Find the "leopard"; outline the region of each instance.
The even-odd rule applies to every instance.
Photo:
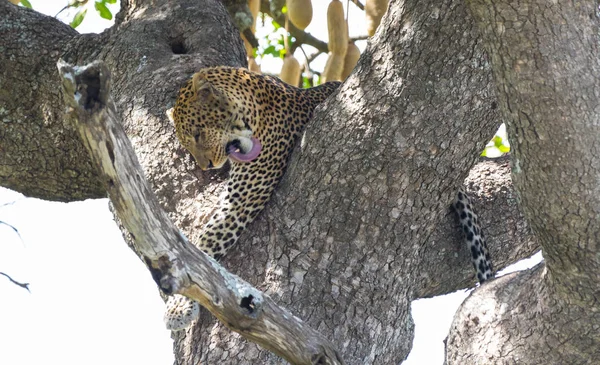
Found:
[[[276,77],[253,72],[244,68],[217,66],[200,69],[181,87],[174,106],[166,113],[175,127],[177,137],[183,147],[192,155],[200,169],[205,170],[222,168],[229,160],[230,170],[226,192],[216,213],[209,220],[195,245],[201,250],[219,261],[236,242],[245,228],[251,223],[264,208],[285,171],[288,159],[295,145],[296,140],[313,116],[315,109],[340,87],[341,81],[332,81],[310,88],[301,88],[285,83]],[[461,221],[478,279],[482,282],[492,277],[492,269],[484,237],[468,196],[461,189],[454,206]],[[200,308],[198,303],[181,295],[173,295],[168,298],[164,321],[167,328],[175,332],[187,328],[199,317]]]
[[[305,126],[312,118],[315,108],[340,87],[340,81],[332,81],[310,88],[301,88],[285,83],[276,77],[253,72],[248,69],[224,66],[215,66],[199,70],[180,89],[174,107],[166,113],[174,125],[177,137],[182,146],[192,155],[200,169],[205,170],[222,168],[228,160],[231,167],[226,191],[219,208],[209,220],[195,246],[218,261],[234,245],[247,225],[251,223],[263,209],[284,173],[289,156]],[[199,304],[181,295],[171,295],[167,302],[167,309],[164,320],[167,328],[174,331],[186,328],[199,316]]]

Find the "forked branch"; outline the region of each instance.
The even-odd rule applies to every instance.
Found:
[[[272,299],[241,279],[227,271],[215,261],[195,248],[172,223],[158,203],[145,178],[138,160],[117,116],[115,105],[110,96],[110,73],[101,61],[80,67],[59,62],[59,71],[62,77],[64,95],[69,107],[68,116],[73,122],[99,171],[102,181],[120,219],[131,235],[135,251],[147,265],[160,289],[167,294],[182,294],[199,302],[229,328],[293,364],[344,364],[343,360],[330,342],[287,310],[278,306]]]

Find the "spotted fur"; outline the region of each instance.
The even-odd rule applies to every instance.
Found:
[[[491,261],[484,234],[480,226],[480,222],[476,213],[467,194],[461,189],[458,193],[453,206],[459,217],[460,222],[470,254],[472,263],[475,269],[478,280],[482,283],[487,280],[493,278],[493,270]]]
[[[261,212],[285,170],[287,160],[296,139],[312,116],[316,106],[323,101],[339,86],[340,82],[331,82],[309,89],[300,89],[289,85],[276,78],[251,72],[243,68],[215,67],[200,70],[181,89],[174,108],[169,114],[175,126],[178,138],[182,144],[192,155],[203,170],[222,167],[228,159],[228,146],[233,145],[243,150],[244,143],[251,137],[258,138],[263,147],[258,157],[250,162],[241,163],[231,160],[231,168],[226,195],[219,210],[210,220],[196,246],[216,259],[221,258],[238,239],[242,231]],[[175,295],[168,300],[165,322],[169,329],[176,330],[185,328],[198,317],[199,305],[183,296]]]

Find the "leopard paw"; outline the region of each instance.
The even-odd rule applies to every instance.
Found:
[[[170,296],[166,304],[166,309],[164,317],[164,321],[167,329],[174,331],[182,330],[190,326],[199,317],[200,307],[199,303],[181,295]]]

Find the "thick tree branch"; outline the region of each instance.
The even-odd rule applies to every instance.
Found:
[[[67,201],[101,197],[105,195],[83,146],[72,128],[63,124],[62,113],[64,103],[61,94],[55,86],[59,81],[55,66],[57,58],[78,35],[73,29],[57,20],[26,8],[13,5],[6,1],[0,1],[0,185],[23,193],[28,196],[50,200]]]
[[[131,235],[137,252],[145,262],[162,291],[168,294],[183,294],[198,301],[226,325],[246,338],[278,354],[293,364],[344,364],[339,355],[328,341],[286,310],[278,306],[266,295],[227,271],[215,261],[193,247],[172,223],[159,204],[144,178],[143,172],[127,136],[118,120],[116,110],[109,93],[109,71],[102,63],[98,62],[82,67],[74,67],[64,63],[59,65],[66,100],[70,106],[70,115],[94,162],[100,170],[100,176],[119,217]]]
[[[535,269],[485,284],[463,303],[448,339],[448,364],[516,363],[539,364],[596,364],[600,356],[600,254],[600,162],[598,158],[600,141],[598,99],[600,84],[598,78],[589,76],[600,73],[597,1],[550,3],[536,0],[519,2],[518,6],[507,1],[477,0],[468,3],[480,29],[489,55],[499,96],[499,105],[505,119],[513,152],[513,179],[520,197],[523,211],[541,244],[545,263]]]

